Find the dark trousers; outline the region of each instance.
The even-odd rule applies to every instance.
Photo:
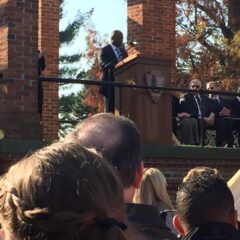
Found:
[[[104,111],[107,112],[115,113],[115,96],[114,87],[110,87],[109,85],[108,89],[108,93],[107,96],[104,96]]]
[[[216,146],[219,147],[226,143],[228,145],[226,146],[232,147],[234,142],[233,133],[233,121],[229,119],[225,119],[222,117],[216,117],[214,120],[214,126],[210,127],[207,128],[211,129],[215,129],[216,131]]]
[[[198,120],[198,131],[200,139],[200,144],[203,146],[205,146],[206,138],[206,121],[205,123],[204,119],[200,118],[196,119]]]

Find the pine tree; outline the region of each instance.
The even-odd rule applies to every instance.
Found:
[[[84,95],[86,91],[84,85],[81,90],[76,93],[73,93],[68,95],[64,95],[60,97],[60,136],[64,137],[64,134],[70,130],[74,126],[76,122],[87,117],[89,113],[89,107],[85,105],[84,100]],[[80,49],[78,53],[60,55],[60,77],[69,78],[78,78],[83,79],[88,77],[87,73],[83,70],[79,70],[78,64],[84,56]],[[91,16],[93,12],[93,8],[90,11],[83,14],[79,11],[72,22],[70,22],[64,30],[60,31],[60,46],[61,48],[65,47],[66,48],[73,43],[76,38],[78,34],[80,29],[86,26],[86,22]],[[64,16],[63,14],[64,8],[64,0],[60,0],[60,19],[62,20]],[[69,84],[65,84],[60,86],[60,88],[69,88]]]

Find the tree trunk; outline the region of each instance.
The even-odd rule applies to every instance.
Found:
[[[236,32],[240,30],[240,4],[239,0],[227,0],[227,4],[229,12],[229,22],[230,28],[234,31],[232,32]]]

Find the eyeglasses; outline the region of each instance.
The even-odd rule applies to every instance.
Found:
[[[206,90],[214,90],[214,87],[211,87]]]
[[[198,85],[191,85],[191,88],[195,89],[193,88],[198,89],[201,87]]]

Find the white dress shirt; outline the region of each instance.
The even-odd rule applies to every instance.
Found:
[[[111,45],[111,46],[118,60],[118,62],[122,61],[123,57],[122,58],[122,54],[119,48],[112,44]]]

